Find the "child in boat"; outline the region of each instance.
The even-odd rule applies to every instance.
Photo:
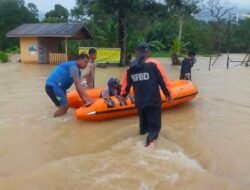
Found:
[[[191,75],[191,70],[196,61],[195,55],[196,56],[195,52],[191,51],[189,51],[188,54],[188,56],[182,61],[180,75],[180,80],[192,80]]]
[[[102,92],[100,97],[102,98],[106,98],[112,96],[119,96],[121,92],[121,87],[120,82],[117,78],[113,78],[113,77],[109,79],[107,86]]]

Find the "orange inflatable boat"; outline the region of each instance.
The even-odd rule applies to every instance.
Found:
[[[75,113],[77,119],[83,120],[94,121],[99,121],[113,119],[133,115],[137,114],[137,111],[135,107],[135,102],[132,91],[125,102],[119,97],[99,98],[102,88],[93,89],[87,90],[88,95],[97,100],[91,106],[87,107],[80,107],[84,104],[81,100],[77,92],[75,91],[69,92],[67,96],[68,96],[69,106],[77,109]],[[198,91],[195,85],[190,81],[180,80],[171,82],[171,87],[172,96],[173,100],[171,102],[167,102],[165,96],[161,92],[162,101],[163,99],[162,108],[164,109],[189,101],[193,99],[198,95]]]

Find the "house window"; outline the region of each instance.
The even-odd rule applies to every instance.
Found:
[[[37,51],[37,44],[30,44],[28,47],[29,54],[32,55],[36,55]]]

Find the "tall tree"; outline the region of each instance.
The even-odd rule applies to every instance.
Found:
[[[97,26],[105,28],[106,21],[110,21],[110,18],[117,23],[116,28],[117,26],[117,36],[118,38],[117,43],[121,50],[121,57],[120,61],[121,65],[125,65],[126,61],[127,47],[131,45],[130,43],[128,46],[127,42],[133,32],[129,32],[132,28],[135,30],[140,27],[139,31],[142,35],[146,35],[146,28],[149,24],[153,17],[157,12],[159,7],[159,3],[154,0],[104,0],[106,1],[100,0],[76,0],[77,6],[70,12],[75,20],[80,21],[88,22],[88,20],[94,20]],[[149,14],[152,17],[148,17]],[[164,11],[160,11],[161,13]]]
[[[5,49],[18,44],[18,41],[13,39],[7,39],[5,35],[9,31],[24,23],[33,23],[38,22],[38,18],[30,11],[30,9],[25,6],[25,4],[24,0],[1,0],[0,3],[0,29],[1,27],[0,34],[0,50]]]
[[[56,23],[67,23],[68,21],[69,16],[69,12],[66,8],[59,4],[57,4],[54,6],[54,10],[52,10],[46,13],[45,16],[45,20],[44,18],[43,22]]]
[[[105,12],[105,14],[114,16],[117,20],[118,26],[117,24],[118,38],[118,44],[121,49],[120,64],[125,66],[126,62],[126,53],[127,55],[126,49],[127,43],[126,45],[127,40],[128,18],[135,9],[136,5],[141,1],[125,0],[108,0],[104,1],[100,0],[97,0],[92,3],[92,6],[96,8],[97,7],[103,8]]]
[[[180,64],[179,55],[184,48],[187,44],[186,42],[186,44],[182,42],[183,28],[185,22],[191,17],[199,12],[199,8],[198,3],[199,5],[199,0],[165,0],[166,10],[172,15],[169,17],[178,23],[178,36],[175,37],[172,42],[171,50],[171,54],[172,64],[174,65],[178,65]]]
[[[33,3],[28,3],[27,7],[29,11],[33,16],[34,18],[38,19],[39,15],[39,10],[38,10],[36,5]]]
[[[204,2],[203,8],[204,12],[212,18],[211,24],[214,29],[215,42],[216,50],[217,48],[217,53],[220,54],[221,50],[222,40],[223,34],[225,31],[225,19],[227,19],[229,14],[233,11],[235,7],[227,1],[225,0],[208,0]]]
[[[89,0],[76,0],[76,5],[73,9],[72,8],[70,12],[71,14],[71,21],[76,22],[82,22],[80,23],[87,22],[89,20],[89,16],[88,18],[89,13],[90,3],[93,1]]]
[[[250,29],[249,31],[250,25],[250,12],[249,14],[245,14],[239,15],[238,20],[237,18],[236,23],[232,21],[231,28],[231,37],[230,44],[232,45],[230,48],[230,52],[236,53],[241,52],[249,52],[250,50]],[[222,50],[224,50],[223,48]]]
[[[203,0],[115,0],[76,0],[76,6],[71,11],[71,21],[76,22],[83,22],[91,29],[95,37],[95,45],[100,46],[116,47],[118,46],[122,48],[121,62],[123,65],[127,53],[131,53],[136,45],[138,43],[143,41],[148,42],[152,42],[152,47],[159,45],[166,50],[170,50],[174,40],[176,48],[171,49],[181,50],[180,45],[187,45],[185,49],[190,48],[207,53],[214,53],[217,49],[217,36],[218,32],[215,28],[216,20],[210,16],[210,20],[201,21],[194,16],[200,9],[198,3]],[[249,38],[248,32],[249,22],[248,20],[244,21],[240,21],[237,25],[232,25],[232,42],[239,42],[244,45]],[[223,16],[219,31],[221,34],[226,30],[226,21],[225,16]],[[220,50],[225,51],[226,38],[221,35],[220,41],[222,45]],[[181,43],[180,39],[185,42],[190,42],[189,44],[185,43]],[[206,5],[208,0],[204,0]],[[215,44],[211,43],[214,39]]]
[[[99,25],[93,23],[89,23],[89,24],[94,31],[95,31],[96,45],[103,47],[117,47],[117,22],[112,18],[110,17],[106,19],[106,21],[104,25],[100,27]]]
[[[198,13],[200,11],[199,8],[198,3],[199,5],[199,0],[166,0],[167,7],[173,14],[177,19],[178,21],[179,26],[178,39],[180,41],[182,40],[183,26],[184,22],[191,16]]]

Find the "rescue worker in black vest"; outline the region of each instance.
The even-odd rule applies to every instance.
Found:
[[[140,122],[140,135],[148,134],[146,141],[145,147],[152,146],[156,143],[161,127],[161,107],[162,101],[159,86],[161,87],[162,91],[167,98],[167,101],[171,101],[171,96],[170,92],[167,87],[165,79],[157,65],[159,63],[150,62],[146,61],[149,53],[149,46],[146,44],[139,44],[136,49],[136,59],[127,71],[126,82],[123,82],[123,88],[126,91],[121,93],[124,98],[129,94],[131,86],[133,86],[135,98],[135,104],[139,114]]]

